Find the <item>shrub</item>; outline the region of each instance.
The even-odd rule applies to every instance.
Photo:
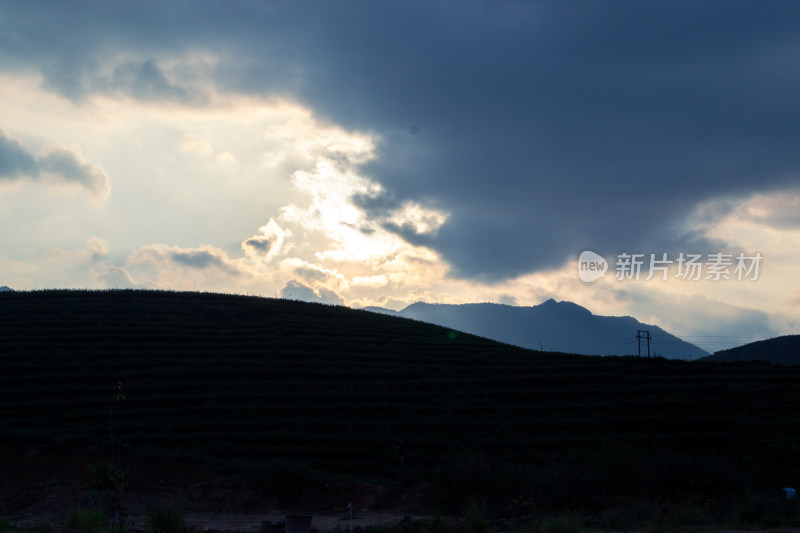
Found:
[[[796,525],[800,520],[800,509],[797,501],[787,499],[780,493],[776,491],[771,493],[757,493],[749,494],[740,500],[731,518],[733,524],[744,526],[751,526],[774,527],[784,525]]]
[[[69,510],[67,516],[67,528],[82,533],[101,533],[105,530],[106,522],[106,518],[102,511],[98,509],[87,509],[80,507],[74,507]]]
[[[174,506],[163,504],[157,504],[150,509],[148,513],[151,531],[153,533],[183,533],[186,529],[186,524],[182,510]]]
[[[643,524],[658,524],[662,519],[661,515],[658,509],[652,502],[642,501],[632,503],[624,507],[619,505],[605,509],[599,514],[599,518],[600,524],[604,531],[613,531],[639,529]]]
[[[463,453],[450,456],[434,473],[433,493],[436,503],[446,512],[456,513],[470,506],[477,505],[485,506],[488,501],[491,487],[492,469],[484,457],[476,454]]]
[[[114,465],[108,461],[87,465],[88,473],[87,485],[91,489],[106,491],[118,490],[122,491],[126,484],[128,476],[127,470]]]
[[[443,519],[440,515],[436,515],[435,517],[421,520],[416,520],[412,521],[408,517],[401,523],[402,527],[402,533],[453,533],[453,528],[451,524],[448,520]]]
[[[11,532],[11,528],[10,523],[8,517],[4,515],[0,515],[0,533],[9,533]]]
[[[539,524],[538,530],[542,533],[578,533],[581,529],[581,520],[579,516],[575,514],[563,514],[565,515],[554,516],[543,518]]]
[[[478,506],[472,503],[466,510],[464,514],[465,524],[465,529],[466,533],[487,533],[488,529],[488,524],[485,516],[485,512]]]

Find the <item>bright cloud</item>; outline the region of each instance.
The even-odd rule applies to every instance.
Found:
[[[180,150],[186,152],[192,152],[202,156],[208,156],[214,153],[213,147],[205,140],[190,133],[184,133],[180,139]]]
[[[33,164],[78,183],[96,194],[105,193],[116,207],[97,214],[111,228],[127,220],[134,224],[127,232],[147,239],[125,252],[136,240],[86,234],[84,242],[95,243],[91,261],[83,251],[56,253],[62,260],[84,265],[87,272],[78,285],[105,287],[148,287],[240,291],[269,295],[285,294],[291,288],[295,297],[307,296],[333,302],[362,304],[391,301],[393,293],[403,294],[399,302],[429,297],[431,292],[417,286],[447,276],[448,266],[433,250],[403,240],[400,230],[420,235],[433,234],[448,220],[445,212],[410,200],[378,212],[365,209],[359,199],[387,196],[386,189],[360,172],[363,165],[375,158],[379,138],[318,121],[308,109],[283,101],[213,96],[215,103],[202,109],[154,102],[121,104],[106,92],[88,101],[50,103],[65,110],[59,114],[65,132],[73,124],[89,120],[91,126],[84,134],[72,138],[75,147],[45,143],[37,156],[30,156],[21,141],[6,135],[1,149],[17,158],[7,157],[5,174],[15,176]],[[98,165],[90,164],[82,154],[82,149],[116,158],[110,165],[117,185],[112,193],[107,186],[108,174]],[[178,195],[183,199],[169,204],[167,213],[159,210],[163,195]],[[64,212],[65,231],[79,214]],[[29,136],[23,123],[11,123],[20,136]],[[131,148],[122,158],[112,152],[122,144]],[[211,243],[191,245],[204,237],[213,237]],[[80,118],[70,110],[77,106],[85,108]],[[247,222],[258,231],[247,234],[243,228]],[[172,244],[160,239],[172,231]],[[17,102],[25,98],[14,92]]]
[[[265,9],[255,1],[232,11],[207,3],[185,11],[147,0],[126,11],[79,2],[62,11],[9,2],[0,8],[0,34],[13,36],[0,49],[0,206],[0,244],[0,284],[15,287],[149,287],[240,292],[397,309],[417,300],[453,303],[484,301],[534,305],[548,298],[572,300],[600,314],[631,314],[683,335],[789,332],[800,322],[798,191],[790,188],[798,168],[793,108],[798,80],[791,67],[796,38],[784,5],[753,22],[746,9],[735,6],[714,33],[680,21],[717,19],[717,5],[599,6],[589,18],[568,7],[506,4],[459,11],[463,17],[447,17],[448,4],[426,11],[405,2],[319,6],[313,18],[301,4],[285,3]],[[764,261],[758,282],[680,281],[670,269],[668,281],[615,280],[613,271],[590,285],[577,277],[575,258],[586,247],[602,252],[675,253],[701,251],[762,253]]]

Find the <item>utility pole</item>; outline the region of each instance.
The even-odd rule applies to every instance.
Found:
[[[647,357],[650,358],[650,342],[651,338],[649,330],[637,330],[636,336],[638,343],[638,356],[641,357],[641,341],[644,337],[647,342]],[[646,335],[641,335],[644,333]]]

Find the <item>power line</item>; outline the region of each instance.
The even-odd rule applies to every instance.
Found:
[[[609,353],[617,350],[614,349],[622,348],[626,346],[634,345],[634,341],[630,340],[620,339],[600,344],[594,345],[588,348],[584,348],[581,352],[598,355],[601,352]]]
[[[626,338],[615,339],[615,340],[593,345],[585,350],[588,351],[592,351],[612,346],[619,345],[627,344],[631,344],[634,342]]]

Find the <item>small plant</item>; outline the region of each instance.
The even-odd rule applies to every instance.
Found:
[[[4,497],[0,496],[0,533],[11,533],[11,527],[10,522],[7,515],[5,514],[3,502],[3,498]]]
[[[613,531],[622,529],[626,524],[627,526],[625,518],[622,512],[618,507],[614,507],[602,511],[599,518],[603,531]]]
[[[494,479],[493,470],[484,456],[467,452],[458,452],[450,455],[435,471],[432,488],[432,495],[437,505],[445,512],[456,513],[460,510],[476,506],[487,507]]]
[[[528,498],[519,497],[517,498],[513,498],[511,502],[508,506],[508,514],[511,516],[524,516],[534,514],[536,514],[536,507],[532,500]]]
[[[150,529],[152,533],[181,533],[185,532],[187,528],[183,512],[181,509],[171,505],[161,503],[152,507],[149,512]]]
[[[106,520],[105,516],[101,510],[97,509],[87,509],[80,507],[73,507],[68,512],[66,525],[68,529],[82,533],[101,533],[105,530]]]
[[[109,461],[87,465],[88,475],[87,484],[90,489],[105,491],[122,491],[127,483],[128,473],[126,469],[118,467]]]
[[[466,510],[464,514],[466,533],[487,533],[488,529],[488,525],[484,510],[475,504],[471,504]]]
[[[772,493],[757,493],[747,495],[738,505],[730,521],[733,524],[744,526],[774,527],[781,526],[793,526],[800,520],[800,514],[797,502],[788,500],[781,494]]]
[[[578,533],[581,529],[581,521],[580,516],[573,514],[563,514],[565,515],[553,516],[543,518],[539,524],[538,530],[542,533]]]
[[[402,524],[402,533],[453,533],[453,528],[451,524],[448,520],[443,519],[440,515],[436,515],[435,517],[421,520],[404,520]]]

